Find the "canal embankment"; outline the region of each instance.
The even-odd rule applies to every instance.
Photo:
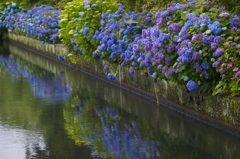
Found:
[[[115,66],[113,68],[118,71],[118,78],[114,81],[110,81],[106,78],[107,72],[103,69],[105,65],[109,64],[109,61],[101,60],[86,61],[81,58],[77,64],[73,64],[66,60],[64,61],[58,61],[71,66],[77,69],[86,73],[91,74],[101,79],[146,98],[179,112],[183,114],[191,117],[229,132],[233,134],[240,135],[240,97],[233,97],[226,95],[213,95],[200,91],[188,92],[185,86],[163,80],[157,80],[148,75],[144,75],[136,70],[134,76],[128,73],[128,69],[121,67],[117,64],[110,63]],[[57,60],[58,54],[67,54],[67,49],[60,44],[54,44],[42,43],[41,41],[24,36],[12,33],[8,33],[7,39],[17,45],[24,47],[33,51]]]

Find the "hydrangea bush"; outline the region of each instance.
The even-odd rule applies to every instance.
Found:
[[[100,58],[107,57],[114,60],[118,55],[122,60],[121,67],[128,63],[129,71],[133,75],[135,69],[140,69],[145,71],[154,78],[170,80],[181,84],[185,84],[189,91],[199,90],[198,89],[215,94],[222,93],[229,93],[234,96],[240,94],[240,89],[239,85],[240,77],[239,67],[240,65],[239,58],[240,54],[239,43],[240,17],[226,11],[224,7],[219,7],[215,6],[210,2],[205,2],[197,3],[193,0],[189,0],[187,4],[174,3],[166,10],[160,12],[156,12],[155,16],[156,20],[153,27],[144,27],[140,36],[134,34],[134,40],[129,40],[130,38],[125,35],[129,28],[126,23],[118,28],[117,23],[113,20],[109,20],[101,33],[95,33],[96,38],[101,42],[98,48],[92,55],[101,54]],[[112,34],[111,25],[118,33]],[[104,20],[100,20],[101,25],[104,24]],[[124,38],[118,39],[117,34]],[[103,12],[102,17],[107,17]],[[125,16],[129,16],[128,12]]]
[[[34,7],[30,10],[27,11],[21,7],[18,6],[14,3],[3,3],[2,6],[2,11],[0,14],[0,28],[7,28],[9,32],[10,31],[14,31],[16,33],[38,39],[44,42],[53,43],[57,43],[60,41],[58,36],[59,32],[59,24],[58,26],[60,12],[55,8],[47,5],[43,5],[35,7]]]
[[[16,27],[15,31],[18,33],[32,37],[40,40],[44,42],[52,43],[56,43],[60,42],[59,36],[59,24],[58,24],[60,20],[59,18],[60,12],[56,8],[46,5],[40,5],[42,6],[37,6],[28,11],[24,14],[21,14],[16,20]]]
[[[16,27],[15,25],[16,25],[15,23],[17,18],[21,16],[24,12],[26,12],[27,11],[20,6],[16,5],[17,4],[12,2],[8,2],[6,3],[1,3],[0,6],[1,11],[0,14],[0,28],[6,28],[10,31]]]
[[[68,2],[60,17],[62,19],[60,22],[60,36],[62,39],[62,43],[68,48],[70,53],[69,56],[76,55],[80,55],[78,54],[84,55],[85,59],[87,59],[91,57],[91,52],[96,48],[98,44],[94,43],[91,39],[91,35],[93,35],[96,30],[99,29],[100,25],[99,22],[101,17],[101,13],[104,12],[113,12],[117,9],[117,5],[116,3],[109,0],[101,1],[97,0],[83,1],[78,1]]]
[[[141,34],[142,30],[153,26],[155,21],[152,18],[152,14],[145,11],[140,13],[128,12],[125,11],[125,7],[121,5],[116,12],[111,14],[107,13],[102,13],[102,18],[100,22],[101,25],[100,30],[96,31],[92,38],[98,41],[100,45],[98,46],[96,50],[92,53],[93,57],[98,57],[102,59],[110,60],[118,63],[122,66],[129,66],[134,65],[135,67],[134,61],[131,64],[130,61],[134,60],[137,60],[134,50],[135,52],[137,48],[134,47],[134,45],[137,41],[137,40],[141,38]],[[130,72],[134,72],[133,68]],[[110,77],[108,73],[108,78],[111,79]]]
[[[186,4],[173,3],[167,10],[156,12],[154,17],[150,12],[144,11],[142,13],[126,12],[124,6],[120,5],[118,9],[116,3],[110,0],[102,1],[97,0],[85,1],[80,0],[68,3],[59,18],[60,12],[52,7],[44,5],[38,7],[34,7],[26,13],[24,9],[13,4],[6,5],[0,15],[0,27],[4,28],[39,39],[45,42],[55,43],[59,41],[59,32],[63,43],[69,50],[69,57],[72,62],[76,62],[78,58],[91,59],[94,57],[114,62],[123,66],[128,67],[130,73],[134,74],[135,70],[140,70],[157,79],[163,79],[176,82],[180,84],[185,84],[189,91],[201,90],[215,94],[230,94],[233,96],[240,95],[240,89],[239,85],[240,79],[239,59],[240,53],[240,17],[225,10],[225,7],[219,7],[209,1],[202,1],[188,0]],[[108,73],[108,77],[111,81],[117,78],[116,73]],[[60,18],[60,29],[58,25]]]

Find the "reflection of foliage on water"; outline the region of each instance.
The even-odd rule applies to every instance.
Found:
[[[168,130],[163,130],[160,128],[152,125],[145,119],[138,118],[138,117],[128,113],[117,104],[113,104],[109,105],[109,103],[99,98],[94,92],[94,90],[89,90],[85,88],[73,87],[73,93],[66,103],[64,110],[65,128],[70,137],[74,140],[77,145],[88,145],[92,151],[92,157],[107,158],[133,158],[131,159],[140,158],[146,159],[153,158],[151,159],[162,158],[192,158],[199,159],[205,157],[210,159],[214,157],[195,147],[185,141],[167,133]],[[192,141],[195,141],[194,135]]]
[[[71,93],[71,89],[63,80],[64,72],[61,72],[60,75],[54,75],[54,74],[43,69],[26,61],[25,61],[16,55],[14,55],[10,54],[8,57],[0,55],[0,66],[1,74],[2,72],[8,76],[10,76],[15,80],[20,80],[23,78],[28,79],[30,83],[30,87],[32,91],[33,95],[43,99],[47,102],[52,103],[61,103],[66,100]]]
[[[86,94],[83,96],[79,96],[75,94],[72,98],[68,100],[65,110],[64,109],[65,126],[71,138],[75,140],[76,144],[82,144],[89,145],[92,150],[92,155],[96,157],[107,158],[117,157],[118,158],[156,158],[160,156],[159,148],[160,144],[160,141],[150,140],[144,138],[138,128],[139,124],[135,120],[129,119],[124,119],[121,112],[118,112],[105,104],[99,105],[87,97]]]

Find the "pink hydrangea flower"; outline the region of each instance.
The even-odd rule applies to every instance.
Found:
[[[236,67],[232,70],[234,71],[238,71],[239,69],[240,68]]]
[[[91,5],[93,3],[89,1],[87,1],[83,4],[86,6],[87,5]]]
[[[217,71],[219,72],[223,72],[223,68],[222,68]]]
[[[231,68],[232,66],[232,64],[228,64],[227,67],[227,68]]]
[[[235,58],[234,57],[230,57],[229,60],[233,62],[234,60],[235,62]]]

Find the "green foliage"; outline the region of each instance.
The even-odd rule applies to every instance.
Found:
[[[72,2],[74,0],[61,0],[57,3],[56,8],[61,11],[61,9],[62,11],[68,2]]]
[[[240,15],[240,1],[238,0],[213,0],[214,3],[222,6],[226,6],[227,10],[228,10],[233,13],[235,13],[239,15]]]
[[[68,2],[64,10],[62,10],[62,14],[60,16],[61,20],[59,26],[60,24],[60,38],[62,38],[62,42],[69,50],[70,55],[76,55],[80,53],[86,57],[84,58],[90,57],[93,50],[95,50],[98,44],[96,44],[92,41],[89,39],[89,35],[94,35],[95,31],[99,29],[100,25],[101,13],[106,12],[112,12],[116,11],[117,7],[117,3],[110,0],[101,1],[97,0],[95,0],[87,1],[84,5],[84,1],[78,1]],[[85,4],[87,3],[91,4],[89,5]]]
[[[169,7],[172,3],[184,3],[187,1],[185,0],[119,0],[119,4],[120,3],[128,8],[126,9],[129,10],[137,12],[145,10],[149,10],[150,12],[155,13],[156,11],[160,11],[164,10]]]

